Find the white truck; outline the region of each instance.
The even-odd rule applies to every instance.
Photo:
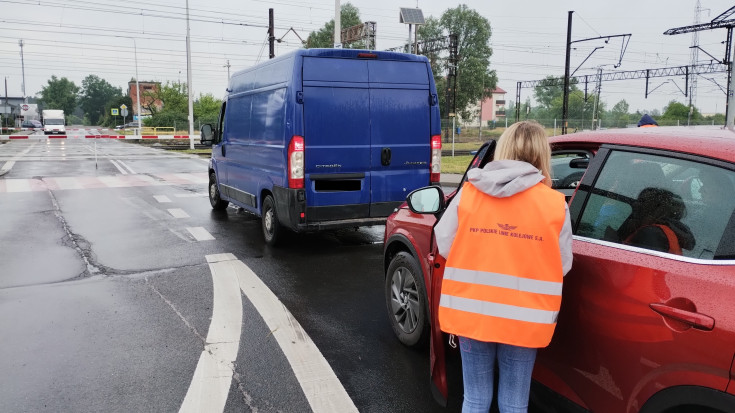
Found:
[[[65,118],[63,110],[43,110],[42,114],[44,129],[44,134],[48,135],[51,134],[66,134],[65,125]]]

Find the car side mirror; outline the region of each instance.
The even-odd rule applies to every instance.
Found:
[[[429,186],[412,191],[407,197],[406,200],[410,210],[415,213],[422,214],[434,214],[443,210],[445,206],[445,197],[443,191],[438,186]]]
[[[576,158],[571,160],[569,164],[571,168],[578,169],[585,169],[588,167],[590,160],[589,158]]]
[[[211,124],[205,124],[201,126],[201,139],[200,137],[201,144],[205,145],[210,146],[213,144],[214,132],[213,128]]]

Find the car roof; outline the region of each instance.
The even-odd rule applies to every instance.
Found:
[[[596,147],[605,144],[613,144],[669,150],[720,159],[730,162],[735,162],[735,131],[719,126],[696,126],[690,127],[682,126],[680,127],[662,127],[628,128],[588,131],[556,136],[548,138],[553,147],[562,145],[566,143],[586,143]]]

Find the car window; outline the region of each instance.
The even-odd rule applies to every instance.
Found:
[[[584,208],[577,229],[577,235],[696,258],[709,259],[720,259],[733,256],[732,246],[725,232],[735,210],[735,172],[704,163],[669,157],[620,151],[612,151],[603,165]]]
[[[488,143],[481,146],[468,166],[462,179],[459,185],[460,189],[467,179],[467,171],[476,168],[482,168],[489,162],[493,159],[497,141],[491,139]]]
[[[550,165],[551,168],[552,188],[557,190],[563,193],[568,202],[579,184],[593,155],[586,151],[580,151],[560,150],[552,153]]]

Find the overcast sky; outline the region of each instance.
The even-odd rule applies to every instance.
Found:
[[[633,70],[688,65],[691,60],[692,34],[664,36],[664,30],[694,24],[696,17],[697,0],[640,1],[622,0],[611,2],[582,0],[576,1],[521,0],[511,1],[470,0],[459,3],[443,0],[352,0],[364,21],[377,21],[377,49],[382,50],[406,43],[409,28],[399,22],[399,7],[419,7],[426,17],[440,17],[444,11],[463,3],[489,20],[493,31],[491,66],[498,74],[498,86],[507,91],[506,100],[515,100],[516,82],[563,75],[568,11],[574,10],[572,40],[629,33],[633,34],[620,66],[616,70],[621,50],[621,39],[577,43],[571,59],[572,70],[581,65],[575,75],[594,75],[600,66],[604,71]],[[125,90],[136,71],[134,48],[137,48],[137,72],[140,80],[165,81],[186,81],[186,0],[0,0],[0,82],[7,77],[8,96],[22,96],[22,76],[19,40],[23,38],[26,96],[35,96],[51,76],[66,77],[78,84],[89,74],[94,74]],[[275,15],[275,36],[284,40],[275,47],[277,56],[300,47],[300,41],[290,28],[304,39],[334,17],[335,2],[331,0],[206,0],[189,0],[194,94],[209,93],[222,98],[226,86],[229,62],[230,73],[268,59],[267,33],[268,9],[273,7]],[[631,111],[661,109],[671,100],[689,103],[680,90],[686,87],[682,77],[650,79],[649,90],[655,89],[648,99],[644,99],[645,83],[644,79],[603,82],[601,96],[610,108],[622,98],[629,102]],[[726,73],[698,77],[695,105],[704,113],[725,112]],[[727,29],[699,32],[698,45],[717,59],[724,59]],[[734,5],[722,0],[701,0],[700,22],[708,22]],[[708,63],[712,58],[699,51],[699,63]],[[532,97],[532,89],[522,89],[521,100]],[[590,51],[605,45],[583,63]]]

